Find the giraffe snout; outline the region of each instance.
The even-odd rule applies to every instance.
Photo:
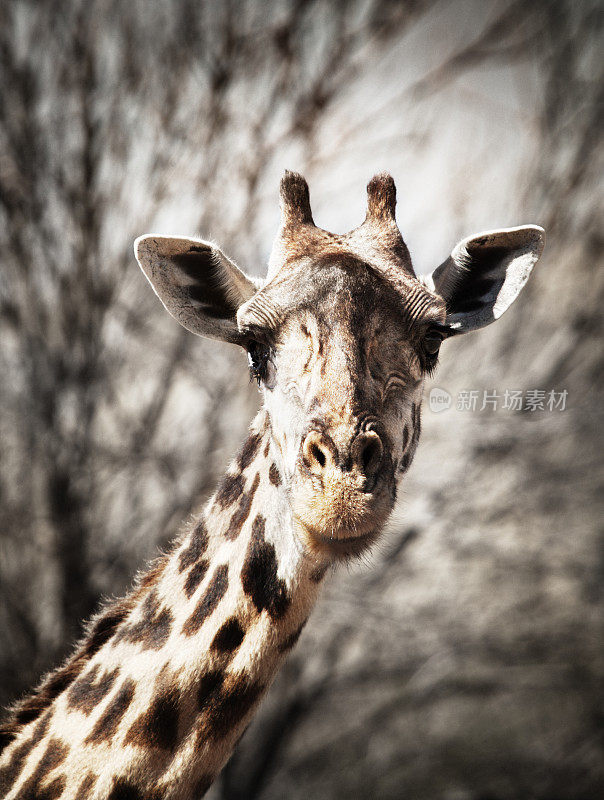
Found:
[[[376,431],[367,429],[350,437],[351,426],[342,426],[328,429],[316,422],[303,438],[298,465],[291,492],[294,517],[311,551],[335,557],[346,557],[360,552],[371,544],[380,533],[393,506],[394,499],[388,472],[389,456],[384,441]]]
[[[374,431],[368,431],[358,434],[346,449],[346,457],[342,457],[332,438],[324,431],[311,430],[306,436],[301,447],[303,461],[313,475],[322,479],[329,474],[339,470],[343,475],[347,473],[359,479],[359,489],[364,492],[372,492],[375,487],[377,475],[383,459],[384,449],[380,436]]]

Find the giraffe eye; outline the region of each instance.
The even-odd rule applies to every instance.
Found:
[[[248,345],[248,361],[251,379],[256,380],[259,386],[262,381],[268,389],[274,388],[275,372],[274,365],[272,359],[271,348],[266,344],[255,341],[251,341]]]
[[[439,349],[445,335],[442,331],[431,327],[424,336],[422,344],[424,368],[428,374],[432,374],[437,364]]]
[[[443,334],[437,331],[429,331],[424,338],[424,348],[427,354],[434,356],[438,354],[440,346],[443,340]]]

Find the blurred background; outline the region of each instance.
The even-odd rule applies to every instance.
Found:
[[[246,270],[263,275],[278,220],[278,180],[286,167],[308,177],[316,224],[339,233],[357,226],[365,214],[365,185],[375,172],[389,170],[398,184],[398,221],[419,274],[439,265],[460,238],[481,230],[535,221],[547,228],[548,246],[528,285],[508,315],[487,330],[446,343],[437,375],[426,387],[447,391],[452,405],[437,413],[424,402],[422,440],[388,532],[365,562],[338,570],[255,721],[209,796],[213,800],[339,798],[478,800],[593,798],[604,796],[602,449],[603,169],[603,3],[590,0],[361,0],[357,2],[193,0],[3,0],[0,17],[0,703],[10,703],[64,656],[101,599],[126,592],[136,571],[175,535],[181,522],[209,496],[259,403],[241,351],[185,333],[162,309],[132,257],[132,240],[144,231],[211,237]],[[505,391],[521,393],[522,408],[505,402]],[[471,391],[477,408],[464,407]]]

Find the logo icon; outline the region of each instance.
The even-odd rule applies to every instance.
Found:
[[[444,411],[450,408],[452,403],[452,398],[450,393],[443,389],[434,386],[430,391],[429,396],[429,407],[432,412],[437,413]]]

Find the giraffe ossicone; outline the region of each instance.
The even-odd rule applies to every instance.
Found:
[[[93,621],[71,658],[14,708],[1,731],[0,792],[11,800],[28,797],[173,800],[200,797],[219,773],[283,660],[300,635],[330,565],[360,553],[378,538],[394,506],[398,484],[410,465],[418,443],[423,378],[435,368],[440,345],[447,337],[478,329],[498,318],[517,297],[544,247],[544,230],[534,225],[491,231],[464,239],[430,275],[417,277],[395,219],[396,192],[392,177],[378,174],[368,185],[367,217],[359,227],[344,235],[334,235],[314,225],[306,180],[289,171],[281,181],[281,222],[264,281],[247,276],[211,242],[180,236],[146,235],[134,243],[137,260],[163,305],[178,322],[195,334],[221,339],[243,348],[264,400],[245,443],[200,517],[140,579],[128,597],[107,606]]]

